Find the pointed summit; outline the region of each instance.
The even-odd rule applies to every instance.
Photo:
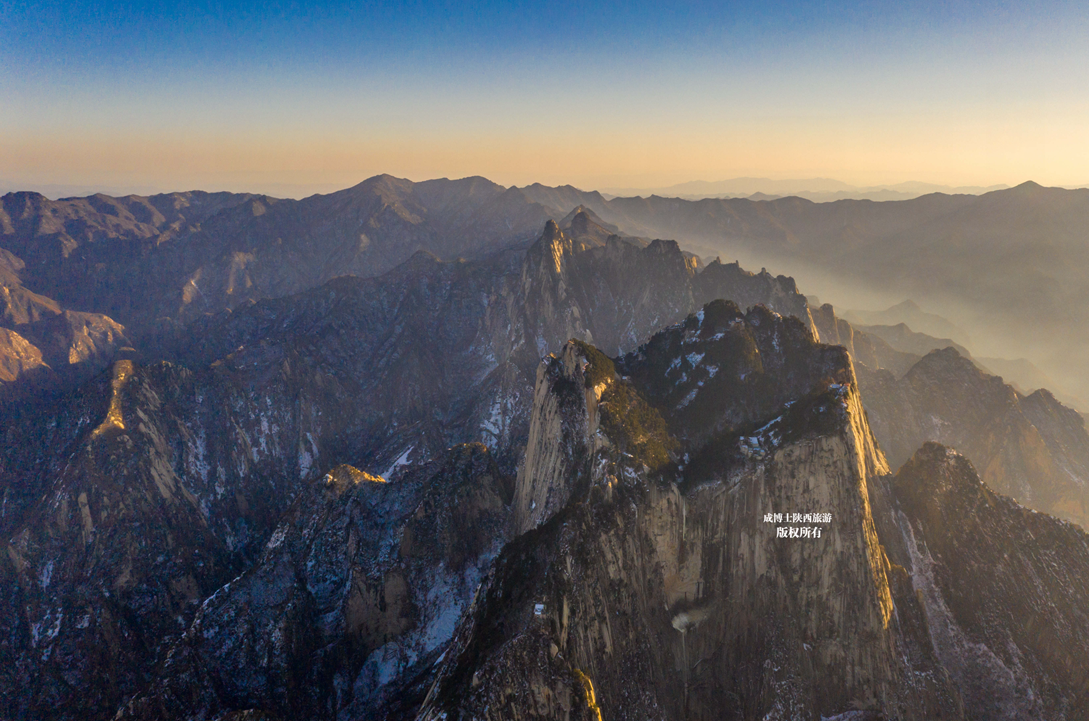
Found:
[[[560,227],[565,230],[572,240],[589,247],[601,246],[605,245],[610,237],[621,235],[620,229],[616,226],[607,223],[603,220],[592,210],[580,204],[571,211],[560,223]]]
[[[1020,192],[1034,192],[1047,189],[1045,187],[1032,180],[1028,180],[1010,189],[1011,191]]]
[[[583,206],[579,206],[576,210],[575,214],[571,217],[570,227],[574,233],[579,234],[586,233],[590,228],[592,222],[589,214]]]
[[[545,225],[543,234],[541,240],[545,242],[551,242],[562,236],[562,232],[555,220],[549,219]]]

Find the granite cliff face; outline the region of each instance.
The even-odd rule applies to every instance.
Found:
[[[714,304],[626,357],[611,361],[592,348],[573,343],[543,364],[534,417],[562,416],[568,427],[534,424],[559,457],[576,461],[560,473],[548,462],[519,477],[515,496],[547,498],[539,482],[552,477],[569,500],[559,511],[539,511],[530,530],[506,546],[427,695],[420,717],[504,719],[699,718],[1077,719],[1087,711],[1086,667],[1081,661],[1089,635],[1089,536],[1073,525],[1023,508],[983,485],[964,456],[928,443],[892,478],[871,435],[846,353],[790,337],[791,321]],[[674,383],[716,401],[721,431],[707,439],[695,433],[684,412],[689,406],[661,388]],[[746,381],[782,395],[763,409],[746,402],[736,385]],[[810,509],[831,512],[831,523],[805,518]],[[713,360],[716,372],[689,376]],[[733,380],[716,388],[706,376]],[[745,359],[728,367],[722,358]]]
[[[0,328],[0,384],[8,384],[15,381],[36,369],[44,366],[41,350],[36,347],[20,334],[5,328]]]
[[[759,307],[745,315],[731,304],[715,303],[614,363],[572,344],[543,367],[535,411],[566,407],[577,439],[593,438],[576,466],[552,477],[568,484],[570,501],[559,511],[534,518],[540,525],[506,546],[472,617],[467,620],[422,713],[422,718],[815,718],[856,711],[906,718],[939,718],[955,705],[950,685],[934,675],[932,657],[904,660],[916,638],[903,639],[888,577],[891,569],[876,533],[869,501],[869,483],[888,470],[867,426],[846,352],[815,344],[797,320],[780,318]],[[553,467],[543,464],[519,477],[515,495],[542,496],[535,488]],[[762,391],[757,402],[743,392],[745,386]],[[552,433],[553,444],[568,444],[567,435]],[[830,513],[831,522],[812,520],[813,513]],[[558,387],[565,399],[541,398]],[[597,431],[584,422],[597,414]],[[702,398],[704,410],[687,410]],[[558,456],[580,459],[563,448]]]
[[[516,535],[538,526],[568,505],[573,495],[583,490],[585,479],[579,479],[591,459],[598,427],[597,402],[610,379],[602,379],[601,383],[586,387],[584,368],[587,362],[578,343],[566,343],[558,356],[549,354],[539,367],[524,459],[521,464],[515,489],[513,525]]]

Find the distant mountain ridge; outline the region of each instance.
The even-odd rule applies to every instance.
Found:
[[[69,310],[104,315],[124,327],[130,340],[161,332],[201,315],[255,300],[300,292],[344,273],[370,277],[403,262],[419,249],[446,259],[532,243],[546,219],[562,220],[580,205],[594,214],[600,237],[614,232],[630,238],[675,238],[689,253],[742,259],[746,265],[785,268],[805,282],[807,268],[834,283],[913,298],[929,307],[948,307],[954,323],[971,327],[973,339],[985,341],[987,357],[1027,358],[1068,397],[1089,398],[1089,381],[1076,369],[1089,366],[1089,262],[1083,230],[1089,222],[1089,190],[1046,189],[1032,182],[978,196],[931,194],[903,202],[878,203],[856,200],[817,204],[798,198],[758,201],[739,199],[614,198],[568,186],[507,188],[482,178],[415,182],[378,175],[350,189],[297,201],[240,194],[195,192],[119,199],[101,195],[55,202],[33,193],[11,193],[0,198],[0,242],[10,307],[28,309],[52,302]],[[965,344],[957,335],[912,327]]]
[[[987,186],[953,186],[913,181],[881,185],[857,186],[829,178],[821,178],[777,180],[767,178],[741,177],[719,181],[692,181],[661,187],[624,188],[610,187],[600,189],[605,193],[614,197],[651,196],[674,197],[692,200],[711,198],[765,196],[770,197],[800,197],[819,202],[825,202],[843,199],[906,200],[930,193],[963,194],[977,195],[1010,187],[1002,184]]]
[[[582,203],[629,234],[645,237],[672,236],[695,253],[741,258],[748,264],[784,268],[813,293],[810,277],[829,287],[850,287],[869,292],[911,298],[926,306],[938,307],[958,325],[970,327],[973,340],[987,345],[985,356],[1025,357],[1058,383],[1068,395],[1089,399],[1089,380],[1078,370],[1089,366],[1089,250],[1083,230],[1089,225],[1089,189],[1065,190],[1027,182],[1012,188],[975,195],[930,194],[897,203],[851,200],[817,204],[797,197],[765,201],[741,199],[707,199],[695,201],[658,197],[620,197],[609,200],[571,188],[539,190],[532,186],[523,189],[531,198],[563,196],[569,203]]]

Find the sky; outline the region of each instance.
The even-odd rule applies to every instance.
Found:
[[[737,177],[832,178],[862,186],[918,181],[955,185],[1014,185],[1029,179],[1048,185],[1079,186],[1089,181],[1089,2],[640,2],[372,2],[368,3],[234,2],[0,2],[0,187],[73,186],[111,190],[230,189],[294,196],[346,187],[381,172],[415,180],[482,175],[506,185],[538,182],[591,188],[648,187]]]

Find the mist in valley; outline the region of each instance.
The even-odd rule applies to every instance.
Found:
[[[912,200],[878,202],[851,200],[817,204],[797,197],[766,201],[718,199],[617,198],[598,205],[602,217],[635,234],[676,238],[686,249],[703,257],[739,262],[745,268],[792,276],[801,291],[833,305],[840,315],[854,311],[882,311],[910,300],[924,312],[938,315],[963,331],[965,337],[953,338],[979,359],[1026,360],[1041,371],[1034,376],[1054,382],[1049,390],[1084,413],[1089,404],[1089,244],[1089,190],[1071,190],[1027,184],[975,196],[933,194]],[[1025,392],[1038,386],[1011,378]],[[932,328],[912,327],[914,331],[935,335]]]

